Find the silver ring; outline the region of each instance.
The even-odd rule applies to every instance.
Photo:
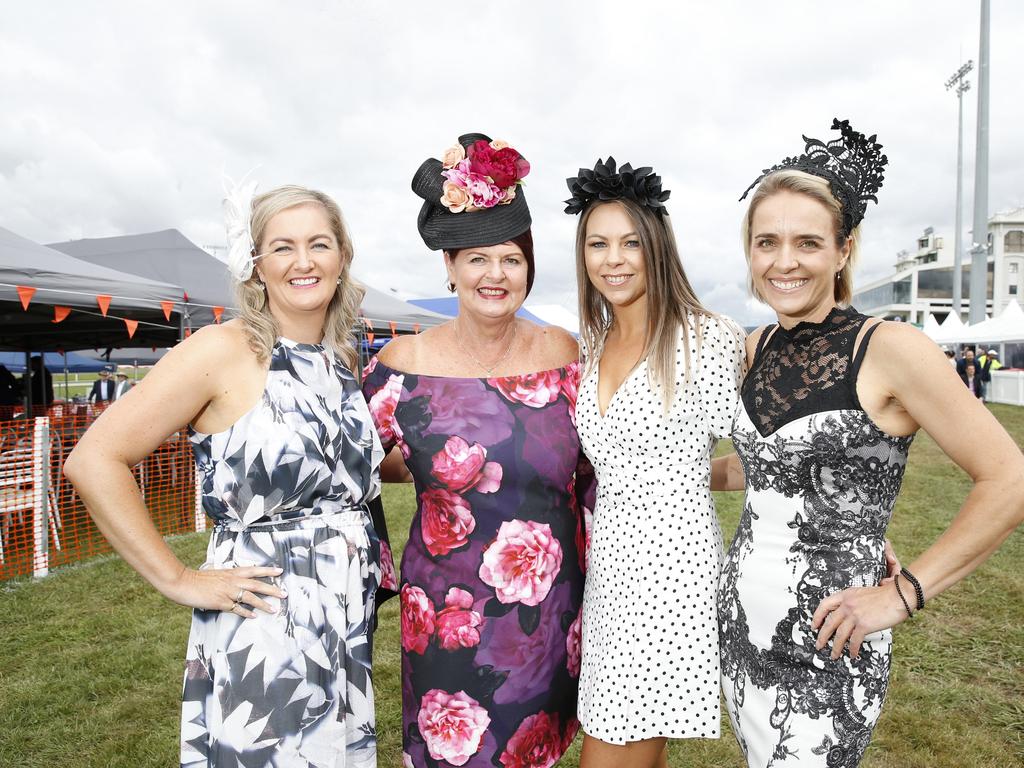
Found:
[[[236,605],[240,603],[244,594],[245,590],[244,588],[240,588],[240,590],[237,597],[233,601]]]

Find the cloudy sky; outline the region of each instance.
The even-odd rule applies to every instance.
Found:
[[[891,161],[879,205],[868,212],[859,283],[882,275],[927,225],[951,233],[955,198],[956,99],[942,84],[967,58],[977,58],[980,3],[963,0],[835,2],[622,2],[618,0],[458,4],[415,2],[116,2],[90,3],[51,0],[6,8],[0,40],[0,225],[40,242],[177,228],[202,247],[224,243],[220,209],[222,171],[239,177],[254,166],[263,190],[286,182],[318,187],[337,197],[357,246],[355,273],[377,287],[409,298],[443,294],[442,257],[424,248],[414,227],[418,203],[408,184],[421,160],[441,153],[461,132],[480,131],[512,142],[533,164],[526,191],[534,218],[539,273],[531,301],[574,306],[572,246],[575,221],[562,213],[566,176],[604,156],[655,167],[673,193],[669,205],[686,269],[705,303],[748,324],[765,318],[764,309],[746,299],[738,224],[744,208],[736,198],[761,169],[803,149],[801,133],[825,139],[834,114],[879,137]],[[992,0],[990,212],[1024,206],[1023,2]],[[965,100],[965,224],[971,221],[976,91]]]

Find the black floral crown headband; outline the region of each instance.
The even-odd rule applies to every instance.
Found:
[[[595,201],[608,201],[622,199],[629,199],[661,216],[667,213],[664,203],[670,196],[670,190],[662,190],[660,176],[656,175],[651,167],[642,167],[634,170],[629,163],[622,165],[617,172],[614,158],[610,156],[606,161],[598,160],[592,170],[580,168],[577,176],[566,180],[571,196],[566,202],[565,213],[574,215],[580,213]]]
[[[805,153],[797,157],[788,157],[778,164],[765,170],[743,193],[741,200],[768,175],[784,169],[799,170],[822,178],[829,182],[832,193],[843,208],[843,237],[848,236],[864,218],[868,201],[878,202],[876,195],[884,179],[884,168],[888,162],[886,155],[881,153],[882,145],[876,142],[876,134],[868,137],[852,128],[847,120],[840,121],[834,117],[831,130],[840,130],[841,136],[826,143],[803,136],[805,143]]]

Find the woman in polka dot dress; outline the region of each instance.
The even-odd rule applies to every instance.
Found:
[[[582,768],[665,766],[667,738],[716,738],[719,734],[719,666],[715,595],[722,553],[722,540],[710,491],[710,457],[718,438],[728,437],[735,410],[742,362],[742,334],[730,320],[704,310],[685,276],[663,202],[669,196],[650,169],[617,168],[612,158],[571,180],[567,213],[581,213],[576,246],[582,344],[590,351],[577,400],[577,425],[582,447],[597,472],[598,488],[584,598],[579,713],[584,734]]]

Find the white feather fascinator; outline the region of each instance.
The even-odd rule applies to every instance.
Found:
[[[240,282],[245,282],[251,277],[257,256],[251,230],[252,201],[259,182],[249,180],[247,174],[236,184],[229,177],[225,176],[223,181],[225,197],[223,203],[228,245],[227,264],[231,275]]]

